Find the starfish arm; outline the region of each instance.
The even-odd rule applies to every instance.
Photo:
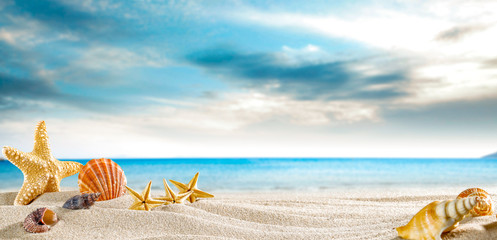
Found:
[[[34,153],[42,157],[47,159],[51,157],[51,152],[50,148],[48,135],[46,129],[46,125],[44,121],[40,121],[37,126],[35,130],[34,140],[35,142],[33,150],[33,154]]]
[[[150,181],[147,185],[142,195],[143,195],[143,197],[144,201],[148,201],[150,198],[150,192],[152,181]]]
[[[197,199],[195,195],[194,194],[190,194],[192,195],[189,195],[188,200],[191,204],[192,203],[196,202],[196,198]]]
[[[146,202],[149,204],[157,204],[161,205],[164,204],[164,201],[159,200],[155,199],[152,199]]]
[[[143,210],[143,203],[139,201],[137,201],[133,203],[129,208],[131,210]]]
[[[163,204],[166,205],[172,204],[174,201],[173,199],[164,197],[158,197],[154,199],[163,201]]]
[[[48,180],[46,180],[47,184],[46,189],[45,187],[45,192],[60,192],[60,179],[52,175],[51,174],[48,178]]]
[[[202,198],[212,198],[215,196],[213,195],[208,193],[200,190],[198,189],[193,189],[194,193],[197,196],[195,197]]]
[[[189,188],[187,189],[192,189],[196,188],[197,183],[199,174],[199,173],[198,171],[195,175],[190,181],[187,186]]]
[[[71,176],[80,172],[83,166],[81,163],[69,161],[59,161],[59,165],[61,169],[61,173],[60,171],[61,178],[63,178]]]
[[[145,206],[147,207],[145,207],[147,211],[149,211],[153,208],[158,207],[162,205],[164,205],[164,203],[162,202],[158,202],[160,203],[146,203]]]
[[[168,197],[174,200],[176,198],[176,194],[174,192],[170,187],[165,180],[164,178],[163,181],[163,182],[166,194],[166,197]]]
[[[169,202],[173,201],[173,199],[169,197],[155,197],[157,198],[153,198],[153,200],[156,200],[165,202]]]
[[[193,192],[191,191],[181,194],[179,194],[176,199],[176,202],[179,203],[183,203],[184,200],[190,197],[191,197],[191,196]]]
[[[14,203],[14,205],[26,205],[32,202],[34,199],[43,194],[47,183],[46,179],[43,179],[43,176],[26,175],[23,184],[16,197]]]
[[[31,154],[25,153],[15,148],[11,147],[5,146],[2,151],[4,156],[13,164],[20,169],[23,173],[32,166],[37,163],[35,163],[31,161],[29,161],[28,155],[30,155]]]
[[[180,193],[187,192],[188,190],[188,189],[187,185],[184,184],[173,180],[169,180],[173,185],[177,187],[180,192]]]
[[[127,186],[125,186],[128,191],[132,197],[136,199],[137,201],[142,202],[144,201],[143,197],[135,191]]]

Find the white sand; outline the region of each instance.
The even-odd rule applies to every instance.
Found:
[[[406,224],[415,213],[431,201],[453,199],[463,188],[452,189],[415,189],[393,190],[342,190],[334,192],[309,193],[301,192],[255,193],[215,193],[216,197],[212,199],[204,199],[192,204],[157,207],[151,212],[127,210],[134,200],[128,195],[110,201],[98,202],[89,210],[69,210],[61,207],[67,199],[77,194],[77,190],[43,194],[29,206],[12,206],[16,192],[0,193],[0,239],[17,239],[21,238],[38,239],[393,239],[399,239],[394,228]],[[460,227],[447,234],[443,234],[443,239],[497,239],[497,220],[495,215],[464,220]],[[56,212],[61,220],[48,233],[35,234],[26,232],[22,226],[25,217],[38,207],[48,207]],[[497,193],[497,188],[485,189],[490,192]]]

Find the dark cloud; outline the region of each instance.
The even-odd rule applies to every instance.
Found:
[[[36,102],[50,103],[54,106],[67,106],[94,111],[107,111],[105,107],[123,105],[119,101],[93,96],[87,96],[81,88],[76,91],[69,91],[61,89],[56,79],[49,79],[40,76],[40,72],[44,70],[43,63],[47,61],[45,57],[37,53],[26,50],[9,47],[7,44],[0,42],[0,73],[0,110],[11,110],[30,111],[34,109],[43,111],[45,107]],[[90,93],[94,91],[96,89],[91,89]]]
[[[33,81],[21,78],[16,77],[11,75],[0,72],[0,109],[8,109],[18,107],[22,99],[37,100],[52,100],[57,98],[61,96],[54,86],[49,83],[45,81]]]
[[[350,96],[351,98],[358,99],[386,99],[399,97],[404,96],[408,93],[398,89],[381,89],[383,90],[378,90],[360,91],[356,92]]]
[[[6,109],[21,108],[25,107],[25,103],[31,100],[58,101],[57,100],[67,99],[67,97],[63,95],[51,81],[48,81],[37,76],[37,73],[41,70],[38,66],[41,61],[38,54],[21,49],[13,48],[2,42],[0,42],[0,55],[3,56],[0,60],[0,109]]]
[[[132,30],[122,19],[118,19],[114,16],[108,15],[104,12],[93,13],[77,9],[76,5],[72,6],[64,4],[58,1],[52,0],[48,0],[26,1],[18,0],[4,10],[12,15],[36,20],[48,27],[49,31],[56,31],[60,33],[69,33],[78,36],[78,38],[93,41],[114,41],[118,39],[124,39],[135,34],[136,29]]]
[[[139,39],[136,27],[130,26],[122,17],[114,12],[89,12],[78,9],[76,5],[68,5],[58,1],[50,0],[38,1],[14,1],[0,11],[0,25],[6,26],[7,31],[15,32],[18,28],[22,35],[16,37],[14,43],[0,40],[0,108],[26,110],[28,104],[34,104],[38,101],[49,102],[56,106],[61,105],[94,111],[102,111],[117,106],[121,109],[129,102],[108,93],[110,86],[105,85],[108,81],[114,84],[122,80],[120,70],[105,68],[88,69],[81,65],[72,64],[93,46],[120,46],[120,40]],[[68,42],[58,41],[57,37],[61,34],[67,34],[77,36],[77,40]],[[98,82],[108,88],[100,88],[83,84],[89,82]],[[70,85],[62,82],[67,79],[71,80],[67,82],[76,82],[81,85]],[[37,24],[29,25],[34,20]]]
[[[443,31],[437,35],[435,39],[439,41],[454,42],[462,40],[465,37],[472,34],[486,29],[488,27],[481,25],[465,25],[461,26],[456,26],[447,30]]]
[[[94,97],[77,94],[72,94],[63,92],[54,83],[38,78],[34,78],[30,79],[17,77],[10,74],[0,72],[0,110],[28,110],[45,111],[47,106],[42,104],[50,103],[52,107],[68,107],[95,112],[107,112],[105,113],[120,111],[126,107],[127,103],[121,99],[111,99],[100,97]]]
[[[24,97],[44,97],[52,95],[57,92],[52,85],[45,81],[32,81],[24,79],[18,78],[0,72],[0,94],[4,96],[15,96],[13,95]]]
[[[260,83],[265,83],[270,79],[284,79],[289,82],[293,81],[298,82],[303,80],[307,80],[309,84],[326,81],[330,84],[338,86],[348,81],[350,77],[350,75],[343,66],[344,62],[337,62],[321,64],[300,66],[286,66],[280,63],[276,57],[270,54],[243,54],[231,51],[219,49],[201,52],[198,52],[187,56],[188,60],[199,65],[229,72],[238,76],[260,81]]]
[[[256,88],[262,88],[271,84],[279,85],[273,90],[281,92],[289,93],[301,99],[341,99],[346,98],[381,99],[402,96],[403,92],[397,89],[363,90],[369,86],[377,84],[384,84],[406,80],[404,72],[397,72],[372,76],[365,76],[359,72],[351,70],[350,65],[358,62],[346,61],[340,61],[320,63],[305,63],[298,65],[283,63],[277,55],[269,53],[257,54],[245,54],[220,48],[191,53],[185,58],[191,63],[204,67],[210,72],[230,76],[228,81],[236,81],[245,87]]]

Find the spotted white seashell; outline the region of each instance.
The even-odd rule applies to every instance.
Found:
[[[100,201],[113,199],[124,195],[126,191],[125,185],[126,187],[127,181],[124,172],[118,164],[109,159],[102,158],[100,159],[93,159],[83,166],[79,174],[78,179],[79,191],[82,193],[101,193],[100,197],[95,200]]]
[[[482,202],[483,205],[485,201],[484,201],[479,197],[469,197],[467,198],[462,198],[453,200],[441,201],[436,201],[429,204],[423,208],[411,219],[407,225],[396,228],[399,236],[405,239],[420,240],[441,240],[441,234],[447,229],[462,220],[476,204]]]
[[[484,216],[492,215],[494,213],[493,208],[493,202],[491,196],[485,190],[478,188],[469,188],[460,193],[457,197],[458,199],[460,198],[473,197],[479,196],[482,200],[483,201],[478,202],[470,212],[473,217]]]
[[[26,231],[33,233],[40,233],[49,231],[51,226],[58,222],[58,219],[56,213],[51,210],[47,208],[38,208],[27,216],[24,221],[23,226],[24,227]]]

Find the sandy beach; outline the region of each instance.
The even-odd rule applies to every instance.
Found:
[[[61,207],[67,199],[77,194],[77,191],[66,191],[44,194],[28,206],[12,206],[16,192],[0,192],[0,235],[1,239],[160,239],[399,239],[394,228],[406,224],[416,212],[431,201],[453,199],[461,189],[433,189],[429,191],[421,189],[387,190],[383,191],[373,190],[342,190],[331,192],[308,193],[304,192],[248,193],[217,193],[214,199],[203,199],[192,204],[161,206],[149,212],[128,210],[133,200],[129,195],[103,202],[97,202],[90,210],[69,210]],[[497,220],[495,215],[464,220],[460,227],[447,234],[443,234],[443,239],[497,239]],[[27,233],[21,225],[27,214],[39,207],[48,207],[57,213],[60,220],[49,232],[38,234]],[[161,192],[154,192],[153,196],[159,196]],[[496,188],[487,191],[495,192]]]

